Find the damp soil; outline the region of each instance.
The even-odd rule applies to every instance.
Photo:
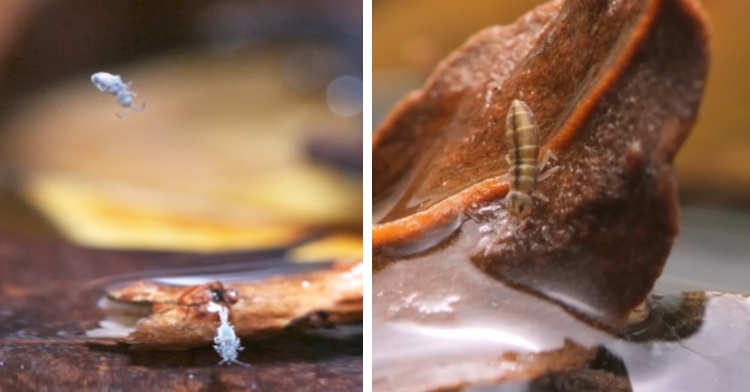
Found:
[[[118,390],[182,390],[187,391],[220,390],[359,390],[362,384],[362,336],[356,334],[346,337],[293,333],[284,334],[275,338],[242,342],[245,349],[238,358],[252,367],[218,366],[219,358],[211,347],[182,351],[135,351],[123,344],[95,342],[85,338],[85,331],[95,328],[103,315],[96,305],[106,286],[116,278],[136,278],[149,275],[154,270],[170,270],[194,266],[217,266],[265,260],[282,255],[279,251],[203,255],[160,252],[139,252],[85,249],[54,239],[33,239],[4,235],[0,240],[0,322],[0,390],[74,390],[95,389]]]

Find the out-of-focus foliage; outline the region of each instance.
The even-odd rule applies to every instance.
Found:
[[[128,1],[95,4],[79,0],[37,0],[18,5],[1,5],[0,50],[0,140],[0,192],[14,202],[0,198],[1,219],[35,226],[22,230],[2,224],[3,232],[49,233],[12,199],[19,193],[68,238],[80,244],[101,247],[213,251],[285,247],[305,239],[327,234],[359,237],[362,217],[360,164],[362,13],[361,3],[324,0],[279,2],[267,0],[199,0],[185,3]],[[120,75],[136,94],[135,105],[146,104],[146,110],[118,120],[114,114],[123,110],[108,96],[99,94],[89,81],[90,74],[101,71]],[[343,245],[327,255],[352,256],[351,246]]]

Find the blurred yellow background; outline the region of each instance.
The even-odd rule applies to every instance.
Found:
[[[0,13],[6,22],[0,29],[0,140],[0,234],[41,239],[63,239],[83,246],[112,249],[213,252],[287,249],[291,258],[327,260],[343,257],[361,257],[362,249],[362,100],[362,3],[340,4],[326,0],[279,2],[268,0],[203,0],[190,4],[159,2],[80,3],[72,0],[0,4]],[[103,71],[119,75],[135,94],[134,108],[145,102],[145,110],[117,117],[123,110],[111,95],[100,93],[90,81],[91,73]]]

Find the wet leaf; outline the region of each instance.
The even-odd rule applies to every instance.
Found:
[[[530,348],[515,347],[519,351],[550,352],[566,337],[576,333],[576,342],[606,340],[598,331],[621,331],[631,311],[644,300],[659,276],[678,230],[679,221],[673,158],[692,128],[703,91],[709,58],[705,16],[696,2],[688,0],[594,1],[548,2],[506,27],[490,27],[476,34],[438,66],[423,88],[404,99],[378,129],[373,141],[373,248],[374,338],[378,338],[377,328],[395,329],[411,324],[413,333],[425,335],[428,328],[465,328],[469,323],[517,333],[515,337],[553,341]],[[538,124],[541,151],[554,151],[554,174],[538,184],[537,191],[549,200],[534,200],[530,217],[508,215],[504,199],[508,192],[510,167],[505,158],[511,147],[505,139],[506,117],[512,100],[520,99],[530,108]],[[475,379],[508,380],[534,376],[534,372],[517,369],[474,374]],[[397,386],[401,381],[385,363],[378,376]],[[521,332],[524,325],[541,325],[548,335]],[[459,345],[439,363],[446,369],[458,355]],[[451,301],[438,318],[425,304],[444,304]],[[422,371],[427,372],[433,359],[416,355],[411,360],[423,359]],[[469,377],[444,380],[447,385],[462,385]],[[543,302],[565,312],[546,311]],[[416,370],[409,380],[420,385]],[[566,317],[594,327],[582,327]],[[384,331],[380,337],[395,340]]]
[[[477,248],[472,260],[486,272],[524,286],[545,281],[551,286],[540,291],[560,290],[594,308],[605,309],[609,314],[598,317],[602,322],[619,326],[632,308],[643,300],[658,276],[677,232],[678,216],[672,159],[692,126],[703,88],[708,56],[703,16],[692,1],[668,1],[588,2],[548,3],[506,28],[493,27],[479,33],[441,64],[422,91],[413,94],[398,106],[376,134],[374,150],[374,208],[378,223],[373,230],[377,270],[392,260],[388,248],[407,247],[452,224],[489,205],[498,207],[489,218],[478,216],[474,220],[498,229],[506,218],[502,201],[509,186],[501,177],[507,173],[505,130],[505,118],[511,99],[520,98],[532,109],[540,127],[542,148],[556,152],[558,172],[539,185],[539,193],[549,196],[549,202],[536,202],[531,218],[523,220],[510,220],[507,233],[484,234],[463,229],[461,235],[471,235],[478,244],[487,236],[491,250],[485,258]]]
[[[210,345],[216,332],[218,316],[208,305],[212,303],[226,306],[237,336],[241,338],[253,338],[280,335],[291,330],[299,331],[362,322],[362,262],[347,263],[343,262],[305,274],[283,274],[257,281],[246,274],[237,273],[219,278],[206,274],[191,279],[206,280],[207,283],[178,285],[165,279],[139,280],[107,289],[106,297],[100,303],[108,317],[100,323],[102,328],[86,332],[89,337],[115,340],[125,342],[135,348],[147,349],[179,350]],[[177,280],[188,281],[191,277],[186,276]]]

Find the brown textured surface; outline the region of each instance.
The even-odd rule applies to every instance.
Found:
[[[107,291],[110,297],[118,300],[139,302],[143,301],[152,302],[152,314],[138,322],[135,330],[125,341],[138,349],[159,348],[171,350],[204,346],[212,344],[219,318],[217,313],[208,311],[207,304],[212,301],[212,293],[236,292],[236,297],[225,301],[230,310],[229,319],[239,338],[253,338],[278,335],[292,328],[297,331],[362,322],[363,280],[361,263],[346,263],[342,262],[325,269],[308,273],[274,277],[251,283],[228,283],[223,285],[218,282],[176,288],[147,281],[138,281],[125,287]]]
[[[750,100],[750,75],[746,71],[750,66],[750,44],[746,39],[750,34],[750,27],[745,16],[750,13],[750,2],[743,0],[700,0],[711,19],[711,64],[704,98],[695,127],[676,159],[675,164],[680,186],[680,196],[684,204],[749,208],[750,204],[750,120],[746,105]],[[533,0],[464,0],[458,3],[454,0],[413,0],[408,2],[390,1],[375,3],[373,13],[373,54],[376,115],[384,115],[386,109],[401,92],[417,87],[422,81],[405,82],[403,76],[396,78],[393,73],[404,75],[404,68],[414,78],[424,78],[434,67],[436,62],[456,48],[470,35],[485,26],[511,23],[518,15],[545,1]],[[423,15],[425,8],[430,8],[429,18]]]
[[[105,284],[112,281],[95,279],[126,273],[134,273],[133,279],[142,271],[183,266],[234,263],[272,256],[272,254],[250,254],[198,255],[104,251],[88,250],[54,241],[0,238],[0,352],[0,390],[180,390],[187,391],[210,390],[326,390],[362,390],[362,336],[341,339],[299,334],[290,334],[271,339],[242,342],[246,348],[238,359],[250,364],[250,368],[235,366],[218,366],[218,355],[209,347],[182,352],[131,351],[126,345],[92,345],[84,337],[84,332],[95,327],[102,315],[96,304]]]
[[[466,228],[456,232],[490,244],[464,256],[484,271],[503,281],[544,295],[554,293],[608,328],[619,329],[630,310],[644,300],[661,271],[677,231],[679,221],[672,159],[693,125],[704,86],[708,63],[706,19],[695,1],[684,0],[640,1],[582,1],[554,2],[543,5],[507,27],[489,27],[473,37],[440,65],[422,90],[407,97],[383,123],[373,141],[373,199],[376,224],[373,228],[374,266],[376,271],[409,252],[398,251],[421,241],[470,215],[478,223],[494,227],[494,234]],[[555,150],[559,171],[539,185],[540,192],[551,199],[548,203],[537,202],[529,219],[511,220],[506,234],[503,200],[508,185],[498,178],[507,173],[503,133],[505,114],[512,98],[525,100],[539,123],[542,148]],[[476,208],[494,204],[495,216],[476,215]]]

